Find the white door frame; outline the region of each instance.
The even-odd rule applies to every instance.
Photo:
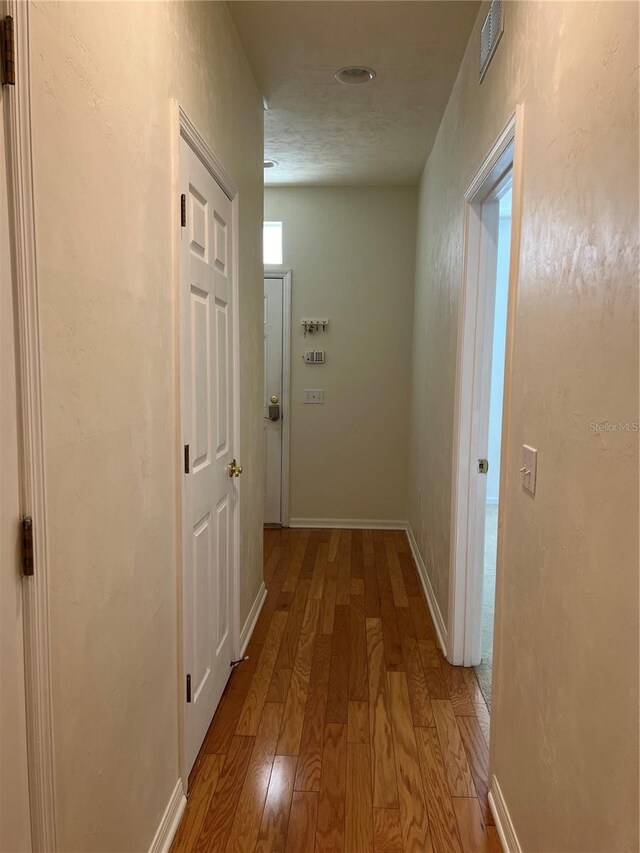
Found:
[[[34,575],[23,580],[23,604],[27,743],[32,844],[34,850],[56,850],[56,843],[50,657],[49,598],[43,423],[40,361],[41,357],[35,227],[30,98],[29,27],[29,3],[4,0],[2,14],[13,16],[15,37],[16,86],[5,86],[4,98],[7,109],[4,117],[7,153],[10,167],[7,177],[16,317],[16,343],[18,414],[20,501],[21,517],[31,516],[33,520]]]
[[[234,303],[232,363],[234,379],[233,412],[234,416],[233,445],[240,461],[240,326],[239,273],[238,187],[197,129],[183,108],[176,103],[178,131],[174,159],[174,197],[178,202],[180,136],[184,139],[219,185],[232,204],[232,225],[234,237],[232,248],[232,290]],[[185,564],[185,550],[187,546],[185,510],[184,445],[182,430],[181,387],[182,383],[180,324],[180,248],[181,226],[178,214],[179,206],[176,202],[174,215],[177,226],[175,233],[176,284],[175,311],[177,382],[176,416],[178,427],[176,431],[177,441],[179,513],[178,540],[180,544],[178,560],[178,640],[179,646],[178,667],[179,747],[181,776],[185,792],[187,791],[188,777],[184,744],[186,719],[184,709],[186,675],[183,608],[183,568]],[[242,488],[240,477],[235,483],[237,495],[233,509],[234,552],[231,584],[232,644],[234,658],[240,658],[240,512]]]
[[[290,402],[291,396],[291,300],[292,272],[290,268],[271,265],[266,265],[264,271],[264,278],[282,280],[283,284],[283,339],[282,343],[283,371],[281,409],[282,431],[281,513],[281,523],[284,528],[289,526],[290,446],[291,414]]]
[[[497,231],[497,215],[488,217],[484,205],[507,172],[511,170],[513,190],[508,302],[505,359],[501,458],[506,463],[509,457],[507,428],[510,400],[511,370],[518,274],[522,193],[522,135],[523,109],[519,104],[464,194],[464,263],[459,315],[453,461],[451,542],[447,657],[452,664],[469,666],[479,663],[478,627],[481,617],[481,597],[484,535],[477,520],[485,504],[486,478],[477,474],[478,459],[474,449],[480,444],[487,427],[491,361],[487,356],[487,342],[492,340],[495,287],[487,287],[489,274],[495,276],[495,241],[482,239]],[[497,576],[501,573],[503,532],[506,515],[507,465],[501,465],[498,522]]]

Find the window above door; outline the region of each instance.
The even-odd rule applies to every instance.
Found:
[[[283,242],[282,237],[283,223],[280,221],[265,221],[263,224],[263,263],[266,265],[281,265],[283,262]]]

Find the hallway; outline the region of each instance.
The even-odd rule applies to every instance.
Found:
[[[450,667],[437,648],[435,632],[404,531],[271,529],[265,531],[264,570],[268,595],[247,650],[249,658],[233,672],[191,776],[188,803],[172,851],[349,851],[500,851],[500,843],[487,803],[489,716],[472,669]]]
[[[0,19],[0,95],[3,124],[0,219],[0,376],[2,471],[0,505],[0,853],[168,853],[174,851],[567,853],[640,851],[639,292],[640,4],[619,0],[455,0],[305,2],[301,0],[3,1]]]

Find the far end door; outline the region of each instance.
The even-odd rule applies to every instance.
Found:
[[[284,284],[283,278],[264,278],[264,366],[265,371],[263,411],[264,415],[265,479],[265,524],[276,525],[282,524],[283,446],[282,423],[283,369],[283,330]]]
[[[185,690],[185,752],[187,773],[193,765],[227,681],[233,654],[233,611],[234,515],[237,499],[237,482],[234,472],[234,396],[237,392],[232,345],[235,312],[232,266],[233,227],[232,204],[203,162],[182,137],[180,141],[180,165],[182,217],[180,256],[181,363],[181,413],[184,450],[183,529],[183,595]]]

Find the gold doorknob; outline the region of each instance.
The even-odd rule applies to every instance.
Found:
[[[234,459],[232,459],[228,466],[229,477],[239,477],[243,470],[242,466],[237,464],[237,461]]]
[[[277,394],[276,396],[275,394],[271,396],[270,400],[272,404],[276,404],[279,402],[279,398]]]

